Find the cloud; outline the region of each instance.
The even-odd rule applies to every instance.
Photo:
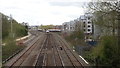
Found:
[[[73,6],[80,7],[85,3],[83,2],[50,2],[49,1],[50,5],[55,6],[64,6],[62,7],[69,6]]]
[[[44,25],[52,24],[57,25],[57,24],[59,25],[63,23],[64,22],[76,19],[77,18],[81,15],[84,14],[84,10],[81,6],[81,4],[84,2],[79,2],[79,0],[9,0],[11,1],[7,0],[1,0],[0,5],[0,12],[5,13],[3,14],[10,16],[8,15],[12,14],[13,18],[17,20],[19,22],[27,22],[31,25],[39,25],[44,24],[42,25],[46,24]],[[73,1],[75,2],[72,2]]]
[[[54,2],[90,2],[92,0],[45,0],[43,1]]]

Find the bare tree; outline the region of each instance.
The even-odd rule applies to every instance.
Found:
[[[120,11],[120,4],[119,6],[120,2],[116,1],[110,2],[103,2],[97,1],[99,2],[91,2],[88,4],[89,12],[92,12],[94,15],[94,21],[95,23],[103,28],[104,28],[105,33],[107,30],[109,35],[110,34],[115,35],[117,30],[118,30],[118,20],[119,16],[118,18]],[[109,28],[109,32],[108,30]]]

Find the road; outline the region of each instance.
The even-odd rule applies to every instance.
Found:
[[[19,67],[17,68],[24,66],[22,67],[27,66],[33,66],[35,67],[44,66],[42,67],[47,66],[59,66],[61,67],[70,66],[74,68],[80,67],[83,68],[85,68],[83,67],[89,65],[87,64],[86,64],[82,58],[80,58],[78,54],[72,50],[65,40],[60,36],[58,34],[52,33],[42,33],[40,34],[33,40],[29,43],[28,44],[29,46],[22,51],[10,60],[4,64],[4,67],[11,68],[12,68],[16,66]]]

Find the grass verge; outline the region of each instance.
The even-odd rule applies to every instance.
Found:
[[[14,40],[12,39],[7,39],[6,43],[5,41],[6,45],[2,46],[2,61],[3,61],[15,53],[19,50],[23,48],[24,48],[26,47],[22,45],[20,46],[21,45],[16,45],[16,42],[11,40]]]

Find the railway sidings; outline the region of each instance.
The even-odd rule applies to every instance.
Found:
[[[84,68],[86,66],[88,66],[88,64],[84,62],[85,61],[81,59],[77,53],[73,51],[64,39],[58,35],[54,33],[44,33],[40,35],[35,39],[33,41],[35,42],[30,42],[29,46],[25,49],[15,56],[10,60],[3,65],[3,66],[8,68],[19,67],[17,68],[22,67],[31,66],[36,68],[39,67],[46,67],[50,68],[47,66],[56,66],[54,67],[58,66],[64,68],[68,66],[70,66],[74,68],[81,68],[79,67]]]

